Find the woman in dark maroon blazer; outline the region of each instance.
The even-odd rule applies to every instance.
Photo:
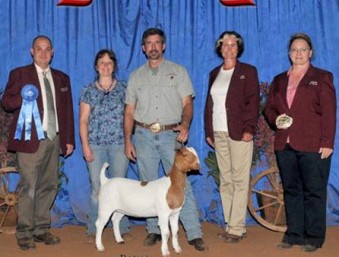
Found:
[[[290,248],[294,245],[302,245],[302,250],[308,252],[314,251],[321,247],[325,239],[326,225],[326,210],[327,186],[334,143],[336,120],[336,102],[335,89],[333,83],[333,75],[329,72],[312,66],[310,62],[313,54],[311,39],[305,34],[300,33],[292,36],[289,42],[289,56],[292,66],[286,71],[275,77],[271,86],[270,92],[264,112],[269,122],[276,127],[275,146],[277,161],[283,184],[288,229],[278,247],[282,249]]]
[[[208,91],[205,110],[205,128],[206,140],[208,144],[215,148],[218,165],[220,172],[220,191],[226,227],[224,232],[218,235],[227,242],[232,243],[240,241],[246,232],[245,221],[246,221],[247,195],[249,184],[250,170],[253,153],[253,137],[258,117],[259,99],[259,87],[257,71],[255,67],[251,65],[239,62],[237,58],[242,54],[244,47],[242,38],[237,32],[231,31],[227,31],[222,33],[216,43],[216,51],[223,60],[223,64],[213,69],[210,75]]]

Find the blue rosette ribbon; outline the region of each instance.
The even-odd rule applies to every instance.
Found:
[[[15,133],[14,139],[20,140],[21,138],[23,127],[25,127],[25,141],[29,140],[31,139],[32,117],[33,117],[38,137],[39,141],[40,140],[45,138],[43,131],[42,125],[36,100],[39,94],[37,87],[33,85],[29,84],[23,87],[21,91],[21,95],[23,99],[22,104],[19,115]]]

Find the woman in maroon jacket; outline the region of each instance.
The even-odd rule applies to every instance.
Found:
[[[257,71],[255,67],[244,63],[239,62],[237,58],[242,54],[244,47],[242,38],[237,32],[231,31],[227,31],[222,33],[216,43],[216,51],[223,60],[222,64],[211,71],[205,110],[205,128],[206,140],[208,144],[215,148],[218,165],[220,172],[220,191],[226,227],[225,232],[219,235],[226,242],[232,243],[239,242],[243,237],[246,232],[245,226],[250,170],[253,153],[253,137],[258,117],[259,99],[259,87]]]
[[[336,102],[335,89],[333,83],[333,77],[330,72],[311,66],[313,51],[311,39],[305,34],[300,33],[292,36],[289,42],[289,56],[292,66],[286,71],[275,77],[271,86],[269,97],[265,109],[265,114],[269,122],[276,127],[275,146],[277,161],[282,180],[288,228],[278,248],[284,249],[290,248],[294,245],[302,245],[302,251],[312,252],[321,247],[325,239],[326,225],[326,208],[327,186],[334,143],[336,120]]]

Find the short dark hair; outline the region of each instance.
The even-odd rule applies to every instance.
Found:
[[[154,28],[150,28],[146,30],[145,30],[142,36],[142,45],[144,45],[147,38],[152,35],[159,35],[162,39],[162,43],[165,44],[166,42],[166,38],[165,33],[160,29],[156,28],[152,27]]]
[[[108,49],[103,49],[99,51],[96,55],[94,63],[94,68],[96,69],[97,64],[99,59],[100,59],[105,55],[107,54],[109,58],[113,61],[114,67],[115,72],[117,69],[117,60],[116,55],[112,50]]]
[[[297,33],[292,35],[289,41],[288,50],[289,52],[291,47],[291,46],[295,40],[300,39],[302,39],[306,41],[311,51],[312,49],[313,51],[313,47],[311,39],[307,34],[303,33]]]
[[[238,52],[237,57],[240,57],[242,54],[244,50],[244,43],[243,39],[240,34],[235,31],[224,31],[219,37],[215,44],[217,54],[221,57],[222,57],[221,52],[222,43],[224,39],[225,36],[234,36],[236,39],[237,44],[238,48]]]
[[[52,49],[53,47],[53,45],[51,40],[48,36],[44,35],[39,35],[35,37],[32,42],[32,48],[34,48],[34,45],[37,40],[42,38],[48,40],[51,46]]]

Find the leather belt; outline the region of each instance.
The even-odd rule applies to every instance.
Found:
[[[150,130],[151,132],[156,133],[163,131],[170,130],[171,130],[177,126],[178,126],[178,123],[174,124],[166,125],[159,125],[161,124],[157,122],[150,124],[146,124],[135,120],[135,124],[139,126]]]

